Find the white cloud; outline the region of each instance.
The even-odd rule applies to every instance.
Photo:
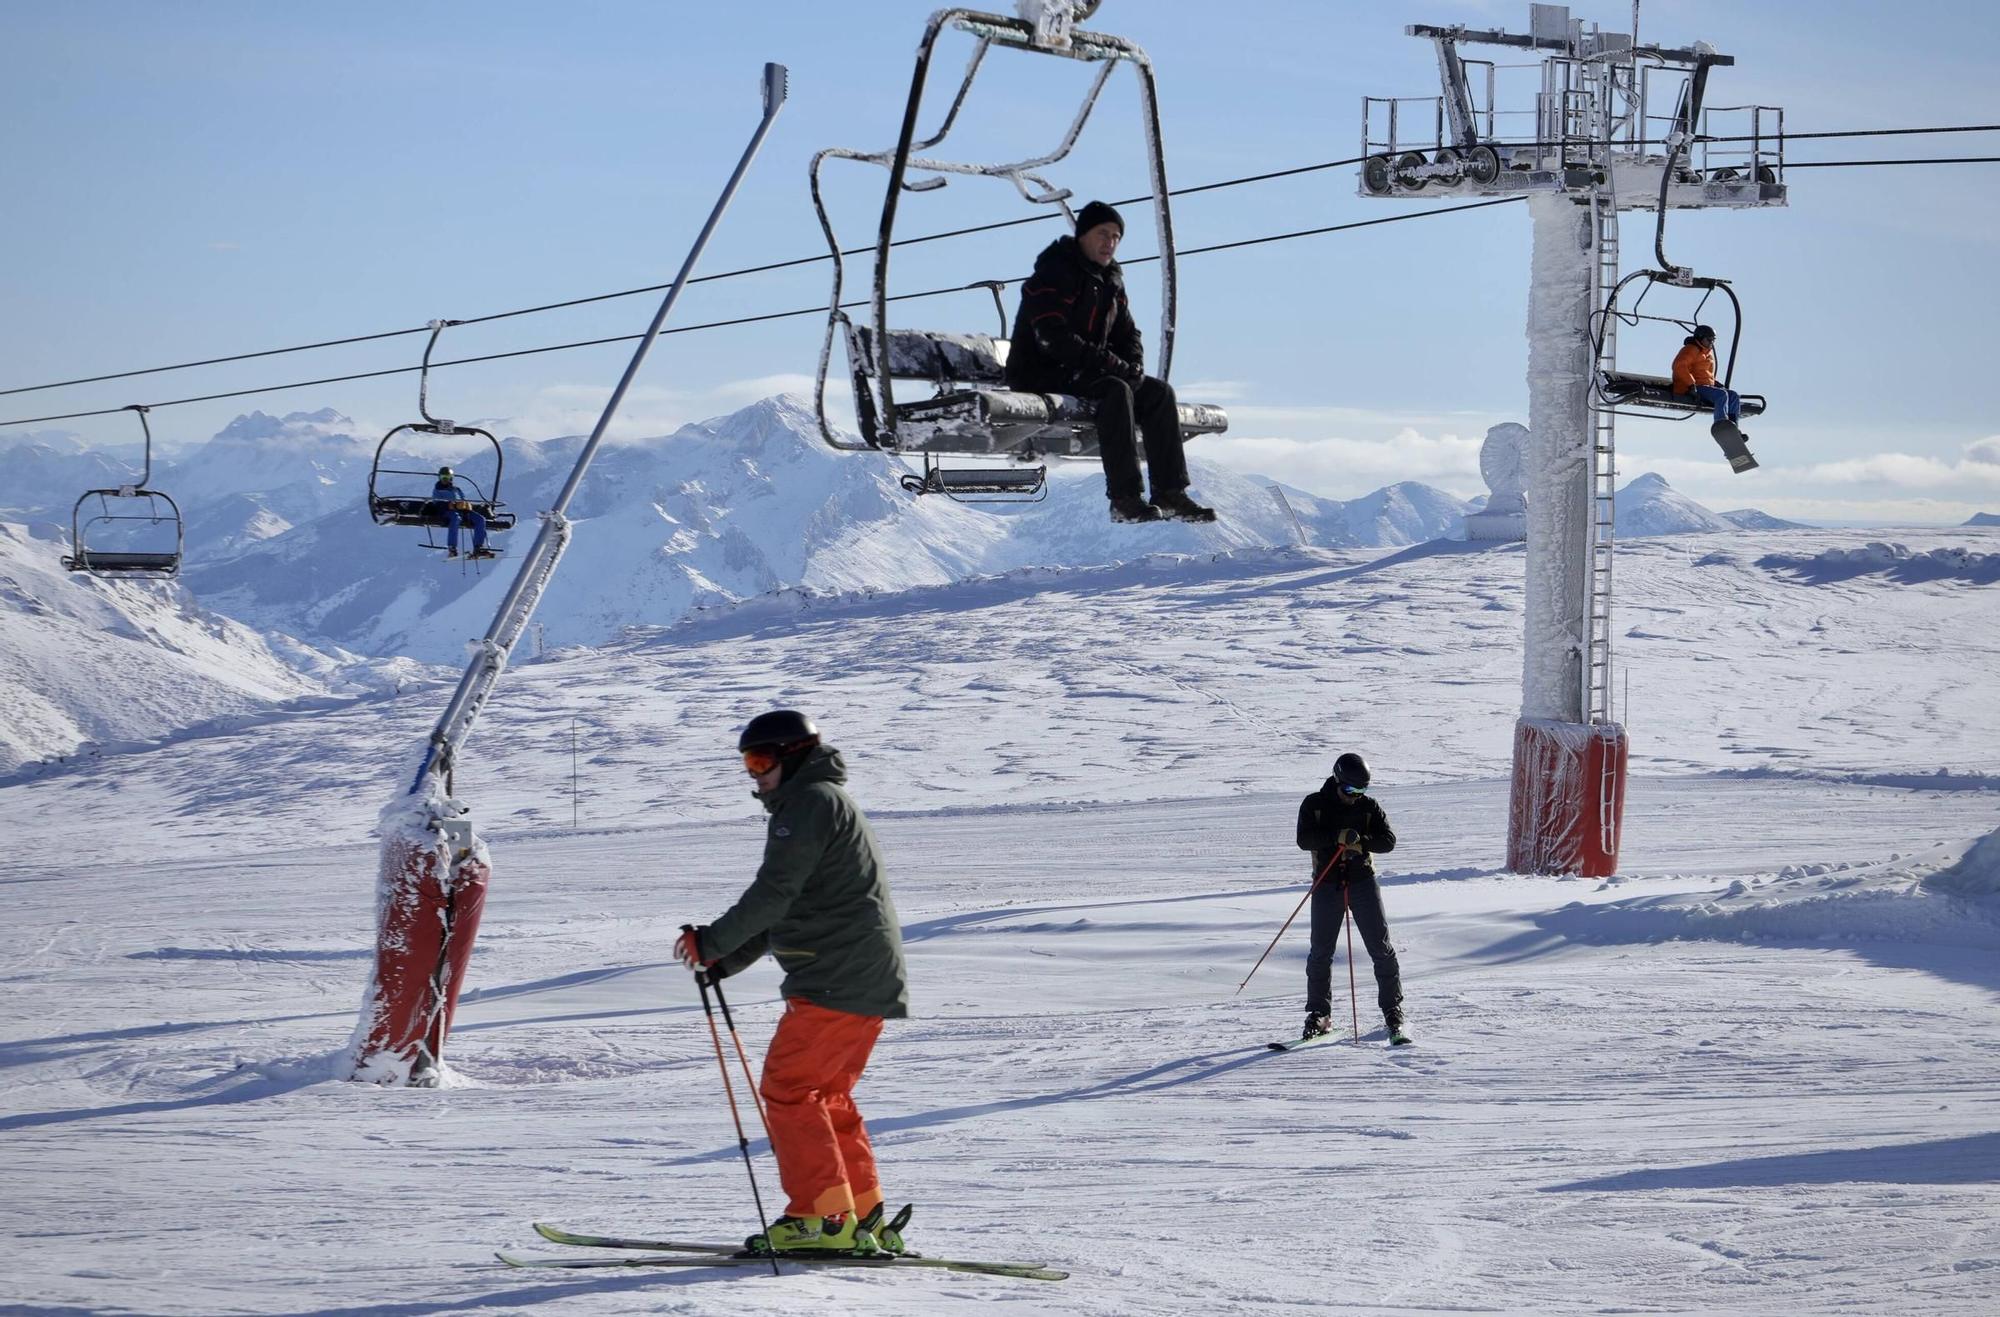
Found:
[[[609,442],[630,442],[670,434],[687,424],[717,417],[778,393],[791,393],[810,401],[814,377],[794,372],[725,380],[701,389],[636,386],[628,391],[606,437]],[[557,384],[539,388],[515,414],[491,422],[506,433],[538,440],[590,432],[612,391],[609,385]],[[828,409],[836,426],[851,430],[853,422],[849,388],[844,380],[829,380]]]
[[[1385,441],[1335,437],[1304,439],[1270,436],[1228,436],[1198,442],[1194,454],[1240,471],[1264,475],[1327,497],[1352,498],[1388,484],[1410,480],[1436,485],[1465,497],[1486,491],[1477,465],[1483,437],[1471,439],[1449,434],[1429,436],[1407,427]]]
[[[1960,494],[1975,490],[2000,490],[2000,437],[1990,437],[1965,446],[1960,460],[1952,461],[1919,454],[1889,452],[1832,462],[1811,464],[1793,469],[1794,478],[1803,482],[1839,485],[1884,485],[1899,489],[1936,491],[1940,493]]]
[[[1228,403],[1246,396],[1250,386],[1242,382],[1227,380],[1199,380],[1175,383],[1176,394],[1182,401],[1210,403]]]
[[[801,373],[778,373],[732,381],[716,386],[708,392],[710,397],[735,406],[742,406],[776,394],[790,393],[809,399],[812,395],[815,379],[813,375]]]

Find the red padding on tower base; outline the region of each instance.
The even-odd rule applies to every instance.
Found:
[[[1507,865],[1514,872],[1605,877],[1617,870],[1629,746],[1624,728],[1616,724],[1581,724],[1522,718],[1517,723],[1514,750]]]

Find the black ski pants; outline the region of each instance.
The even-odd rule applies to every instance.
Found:
[[[1386,1024],[1396,1029],[1403,1021],[1399,960],[1390,939],[1379,884],[1373,872],[1362,871],[1344,879],[1336,872],[1322,881],[1312,896],[1311,944],[1307,960],[1307,1011],[1312,1014],[1332,1014],[1331,971],[1343,924],[1344,903],[1371,959],[1377,988],[1378,1002]]]
[[[1147,375],[1136,386],[1118,377],[1106,377],[1079,390],[1078,396],[1093,404],[1108,499],[1139,498],[1144,492],[1138,460],[1138,440],[1142,437],[1153,497],[1186,490],[1189,481],[1174,389],[1166,382]]]

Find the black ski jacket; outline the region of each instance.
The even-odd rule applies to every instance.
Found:
[[[1108,376],[1136,384],[1144,378],[1142,338],[1130,311],[1120,267],[1116,261],[1101,267],[1087,258],[1074,237],[1059,238],[1037,257],[1034,274],[1025,282],[1012,334],[1005,376],[1011,389],[1044,393],[1071,393]]]
[[[899,921],[890,896],[880,852],[865,816],[844,789],[845,765],[837,750],[823,745],[812,750],[801,766],[762,801],[769,814],[764,858],[755,879],[736,904],[701,932],[701,950],[716,961],[712,968],[719,978],[738,972],[770,950],[785,973],[780,994],[848,1013],[899,1019],[908,1015],[907,973],[901,950]]]
[[[1341,830],[1352,828],[1362,835],[1362,849],[1348,848],[1335,872],[1328,876],[1334,881],[1345,881],[1357,875],[1374,876],[1370,854],[1393,852],[1397,842],[1380,804],[1366,795],[1342,796],[1334,779],[1329,776],[1320,790],[1305,797],[1300,807],[1296,836],[1298,848],[1312,852],[1314,877],[1318,875],[1334,855]]]

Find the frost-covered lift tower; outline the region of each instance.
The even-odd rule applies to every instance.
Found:
[[[1735,62],[1704,43],[1678,49],[1639,43],[1637,3],[1631,33],[1606,32],[1571,17],[1565,5],[1532,4],[1528,34],[1421,25],[1406,29],[1434,45],[1444,92],[1435,98],[1364,98],[1362,196],[1403,198],[1444,194],[1527,198],[1533,225],[1529,326],[1529,441],[1525,460],[1527,551],[1523,701],[1516,732],[1507,864],[1516,871],[1607,876],[1617,866],[1627,753],[1626,731],[1611,716],[1611,625],[1616,415],[1634,402],[1686,413],[1692,405],[1644,396],[1617,367],[1619,273],[1618,211],[1649,208],[1660,212],[1657,283],[1709,292],[1726,281],[1704,279],[1664,261],[1664,214],[1669,209],[1783,206],[1782,115],[1773,106],[1709,107],[1704,103],[1710,71]],[[1468,46],[1494,46],[1541,54],[1539,65],[1510,66],[1464,57]],[[1540,81],[1516,109],[1499,103],[1523,66]]]
[[[429,739],[408,790],[382,811],[375,966],[350,1049],[353,1080],[431,1088],[442,1081],[442,1051],[473,948],[491,870],[489,854],[473,828],[469,807],[453,795],[453,772],[480,711],[493,691],[558,565],[571,534],[567,508],[633,381],[782,107],[788,86],[784,65],[766,64],[762,76],[763,116],[613,391],[521,565]],[[442,425],[426,414],[432,434]]]
[[[990,292],[999,318],[999,334],[890,328],[888,321],[890,259],[901,194],[933,192],[955,176],[1005,180],[1032,206],[1057,206],[1073,226],[1072,191],[1051,184],[1042,174],[1071,154],[1109,78],[1123,64],[1137,74],[1159,258],[1162,309],[1154,375],[1169,379],[1175,338],[1176,266],[1170,202],[1152,64],[1143,49],[1127,39],[1077,26],[1094,15],[1101,0],[1018,0],[1018,18],[956,7],[932,14],[922,39],[896,146],[876,153],[829,147],[812,157],[810,189],[833,263],[829,321],[817,368],[815,398],[822,438],[837,449],[923,455],[924,471],[901,482],[913,493],[942,493],[960,499],[1035,499],[1045,493],[1043,456],[1090,457],[1099,452],[1092,405],[1074,396],[1013,391],[1005,381],[1009,326],[998,280],[966,285]],[[996,49],[1066,58],[1098,67],[1065,134],[1052,150],[995,165],[959,162],[932,154],[951,133],[988,52]],[[830,158],[884,167],[889,175],[877,236],[870,310],[865,324],[855,324],[843,308],[844,252],[823,202],[820,170]],[[919,139],[918,122],[933,54],[942,35],[959,30],[976,39],[967,67],[936,131]],[[827,412],[827,381],[836,336],[844,342],[862,444],[841,440]],[[1178,418],[1183,437],[1225,432],[1228,418],[1220,406],[1182,402]],[[1006,459],[1010,465],[945,466],[939,458],[950,455]],[[897,398],[898,380],[930,390],[929,396]]]

